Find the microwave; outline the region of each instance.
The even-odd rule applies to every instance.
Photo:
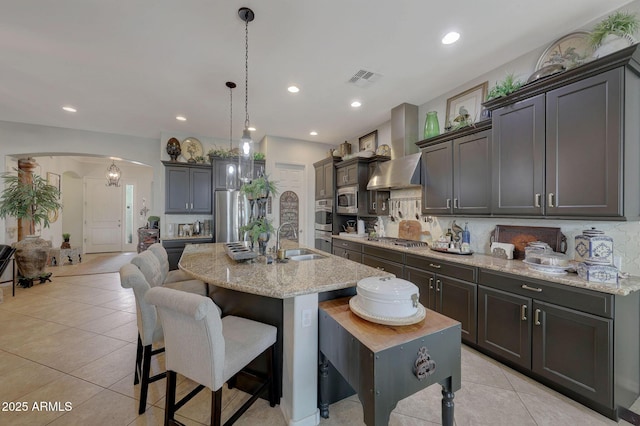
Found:
[[[336,209],[337,213],[348,214],[358,214],[358,185],[343,187],[337,189],[337,207]]]

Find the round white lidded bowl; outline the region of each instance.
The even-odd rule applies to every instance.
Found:
[[[360,280],[357,284],[357,295],[360,309],[372,316],[391,318],[404,318],[413,316],[418,312],[419,300],[419,290],[416,285],[406,280],[392,277],[371,277]]]

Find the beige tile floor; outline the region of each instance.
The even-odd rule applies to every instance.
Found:
[[[4,302],[0,306],[0,425],[162,425],[164,412],[164,379],[151,385],[146,413],[141,416],[137,414],[139,387],[133,385],[135,346],[137,333],[133,292],[121,288],[117,272],[90,275],[54,277],[53,282],[26,289],[17,289],[15,298],[11,296],[11,288],[4,287]],[[462,388],[455,396],[455,425],[610,425],[614,422],[464,345],[462,355]],[[440,386],[433,386],[400,402],[392,414],[390,425],[440,425]],[[362,425],[362,408],[355,396],[330,406],[330,419],[322,419],[321,425]],[[188,425],[208,424],[211,394],[202,392],[179,411],[178,419]],[[258,401],[237,423],[244,425],[286,425],[279,408],[271,408],[263,401]],[[225,389],[223,420],[247,397],[241,391]],[[50,409],[35,410],[33,404],[50,403]],[[27,411],[16,411],[16,405],[8,403],[27,403]],[[159,356],[154,363],[154,370],[159,371],[164,361]],[[179,391],[186,389],[190,383],[186,379],[179,382]],[[640,411],[638,400],[632,409]],[[65,403],[70,403],[70,409],[65,409]]]

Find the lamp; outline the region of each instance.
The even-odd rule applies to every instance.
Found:
[[[226,190],[232,190],[236,189],[236,173],[237,165],[230,163],[226,166]],[[230,96],[230,128],[229,147],[229,151],[232,152],[233,126],[233,111],[232,106],[233,104],[232,91],[237,85],[233,82],[226,82],[225,86],[229,88]]]
[[[120,187],[120,186],[119,182],[121,177],[121,173],[120,169],[116,166],[114,160],[112,160],[112,165],[107,169],[106,176],[107,182],[106,186],[109,186]]]
[[[252,21],[255,16],[252,10],[243,6],[238,12],[239,16],[245,23],[245,125],[242,138],[240,139],[238,167],[238,177],[243,183],[247,183],[251,181],[253,177],[254,159],[254,144],[249,131],[250,123],[248,109],[248,23]]]

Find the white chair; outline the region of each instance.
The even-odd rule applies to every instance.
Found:
[[[237,374],[254,359],[266,351],[269,362],[269,372],[257,390],[245,404],[237,410],[224,425],[231,425],[248,409],[268,387],[269,393],[269,400],[272,407],[276,405],[275,382],[273,375],[275,360],[274,353],[277,331],[275,327],[243,318],[232,316],[221,317],[218,309],[210,298],[166,288],[154,287],[147,292],[145,298],[147,302],[156,306],[165,333],[165,360],[167,372],[167,384],[165,414],[165,425],[177,424],[174,419],[175,412],[206,386],[212,390],[211,425],[220,426],[221,416],[222,388],[225,382]],[[176,372],[200,384],[181,401],[176,403]]]
[[[146,407],[146,403],[148,388],[149,384],[165,377],[165,372],[150,377],[150,372],[151,356],[164,352],[164,347],[153,350],[151,345],[160,343],[164,340],[163,331],[161,325],[157,318],[156,308],[145,300],[145,294],[149,291],[151,287],[144,275],[137,266],[130,263],[122,266],[120,270],[120,279],[122,288],[129,288],[133,289],[136,302],[136,307],[138,331],[138,343],[136,357],[134,384],[141,383],[139,410],[139,414],[144,414]]]
[[[159,257],[156,253],[158,252],[158,246],[166,253],[161,244],[154,244],[147,250],[136,255],[130,262],[137,266],[144,275],[151,287],[162,286],[197,294],[204,296],[208,296],[208,289],[205,283],[196,279],[191,279],[188,275],[181,271],[168,271],[168,260],[165,266],[160,262]],[[150,248],[156,246],[153,250]]]
[[[156,257],[160,265],[161,269],[162,280],[164,284],[182,281],[193,280],[190,276],[181,270],[176,270],[170,271],[169,268],[168,254],[164,246],[160,243],[155,243],[148,247],[147,251],[152,252]]]

